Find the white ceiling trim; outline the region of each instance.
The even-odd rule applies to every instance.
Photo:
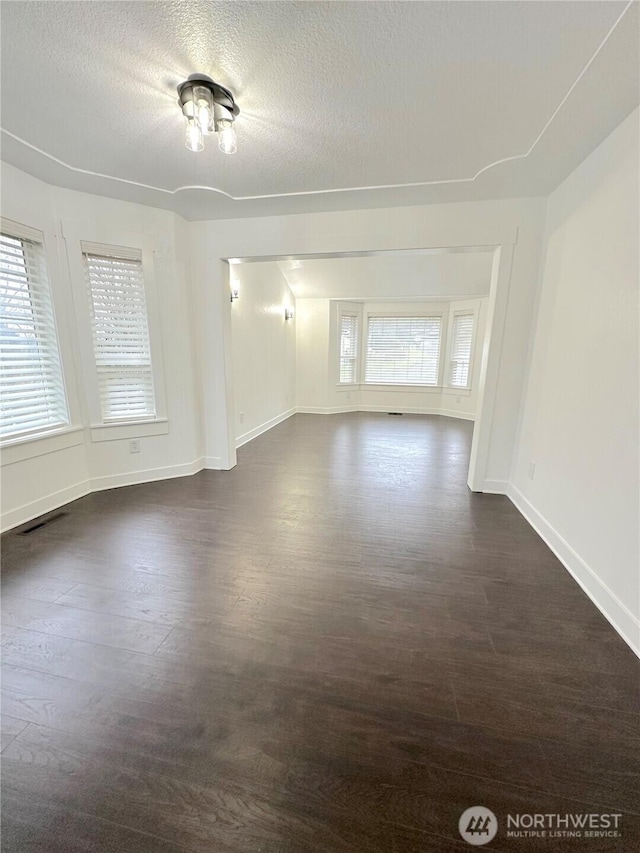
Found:
[[[283,193],[238,196],[234,196],[218,188],[206,185],[184,185],[171,190],[115,176],[76,167],[52,155],[5,129],[0,127],[0,131],[20,144],[72,172],[107,180],[171,195],[190,190],[199,190],[216,193],[234,201],[258,200],[302,196],[313,196],[326,194],[391,189],[415,188],[448,184],[473,183],[481,175],[499,165],[504,163],[528,158],[544,135],[630,8],[637,0],[628,0],[626,5],[563,98],[543,128],[525,153],[508,156],[490,163],[479,170],[473,177],[447,179],[431,181],[311,190]]]

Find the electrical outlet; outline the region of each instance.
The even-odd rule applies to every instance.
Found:
[[[140,439],[134,439],[129,442],[129,451],[131,454],[140,452]]]
[[[349,392],[347,392],[346,395],[347,400],[349,400],[351,397],[351,393]]]
[[[244,412],[240,412],[239,415],[239,423],[244,423]]]
[[[534,479],[536,464],[535,462],[531,461],[529,465],[529,478],[533,480]]]
[[[458,396],[456,398],[456,404],[460,404],[461,402],[461,398],[462,397]]]

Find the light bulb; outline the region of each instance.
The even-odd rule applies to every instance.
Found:
[[[214,131],[213,103],[211,91],[206,86],[195,86],[192,93],[194,106],[194,114],[200,125],[203,134],[207,134]]]
[[[200,124],[194,119],[189,119],[187,125],[185,146],[190,150],[196,152],[204,150],[204,144],[202,130]]]
[[[213,117],[210,109],[207,104],[202,104],[198,106],[198,122],[203,134],[207,134],[213,131]]]
[[[237,142],[236,133],[232,121],[224,119],[217,122],[217,128],[219,149],[226,154],[232,154],[236,152],[237,148]]]

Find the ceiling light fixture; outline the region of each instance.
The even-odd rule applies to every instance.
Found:
[[[187,118],[186,139],[186,147],[192,151],[200,151],[204,149],[204,135],[218,133],[218,144],[221,151],[228,154],[235,153],[237,144],[234,122],[239,110],[232,93],[227,89],[203,74],[193,74],[178,86],[179,101],[183,114]]]

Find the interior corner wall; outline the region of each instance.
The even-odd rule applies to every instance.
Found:
[[[640,654],[640,530],[638,434],[639,428],[639,219],[640,189],[639,110],[634,111],[548,198],[544,263],[531,363],[512,478],[511,498],[566,564],[577,580],[630,645]]]
[[[231,266],[231,284],[238,287],[240,297],[231,305],[231,330],[236,437],[236,445],[240,446],[274,426],[295,412],[296,380],[296,325],[299,321],[294,297],[283,275],[275,263],[251,263]],[[284,320],[284,307],[294,308],[294,320]]]
[[[201,466],[197,411],[198,403],[191,344],[191,322],[189,314],[187,222],[171,212],[54,187],[3,163],[2,168],[2,215],[45,232],[49,277],[56,313],[66,387],[71,411],[72,426],[78,427],[78,441],[71,446],[61,447],[47,438],[39,442],[44,452],[31,458],[12,461],[13,453],[2,453],[2,505],[3,529],[20,524],[93,490],[191,473]],[[61,222],[70,219],[96,228],[150,234],[155,244],[155,280],[159,307],[169,427],[167,434],[141,437],[139,454],[129,454],[130,437],[94,443],[91,439],[78,347],[77,325]]]

